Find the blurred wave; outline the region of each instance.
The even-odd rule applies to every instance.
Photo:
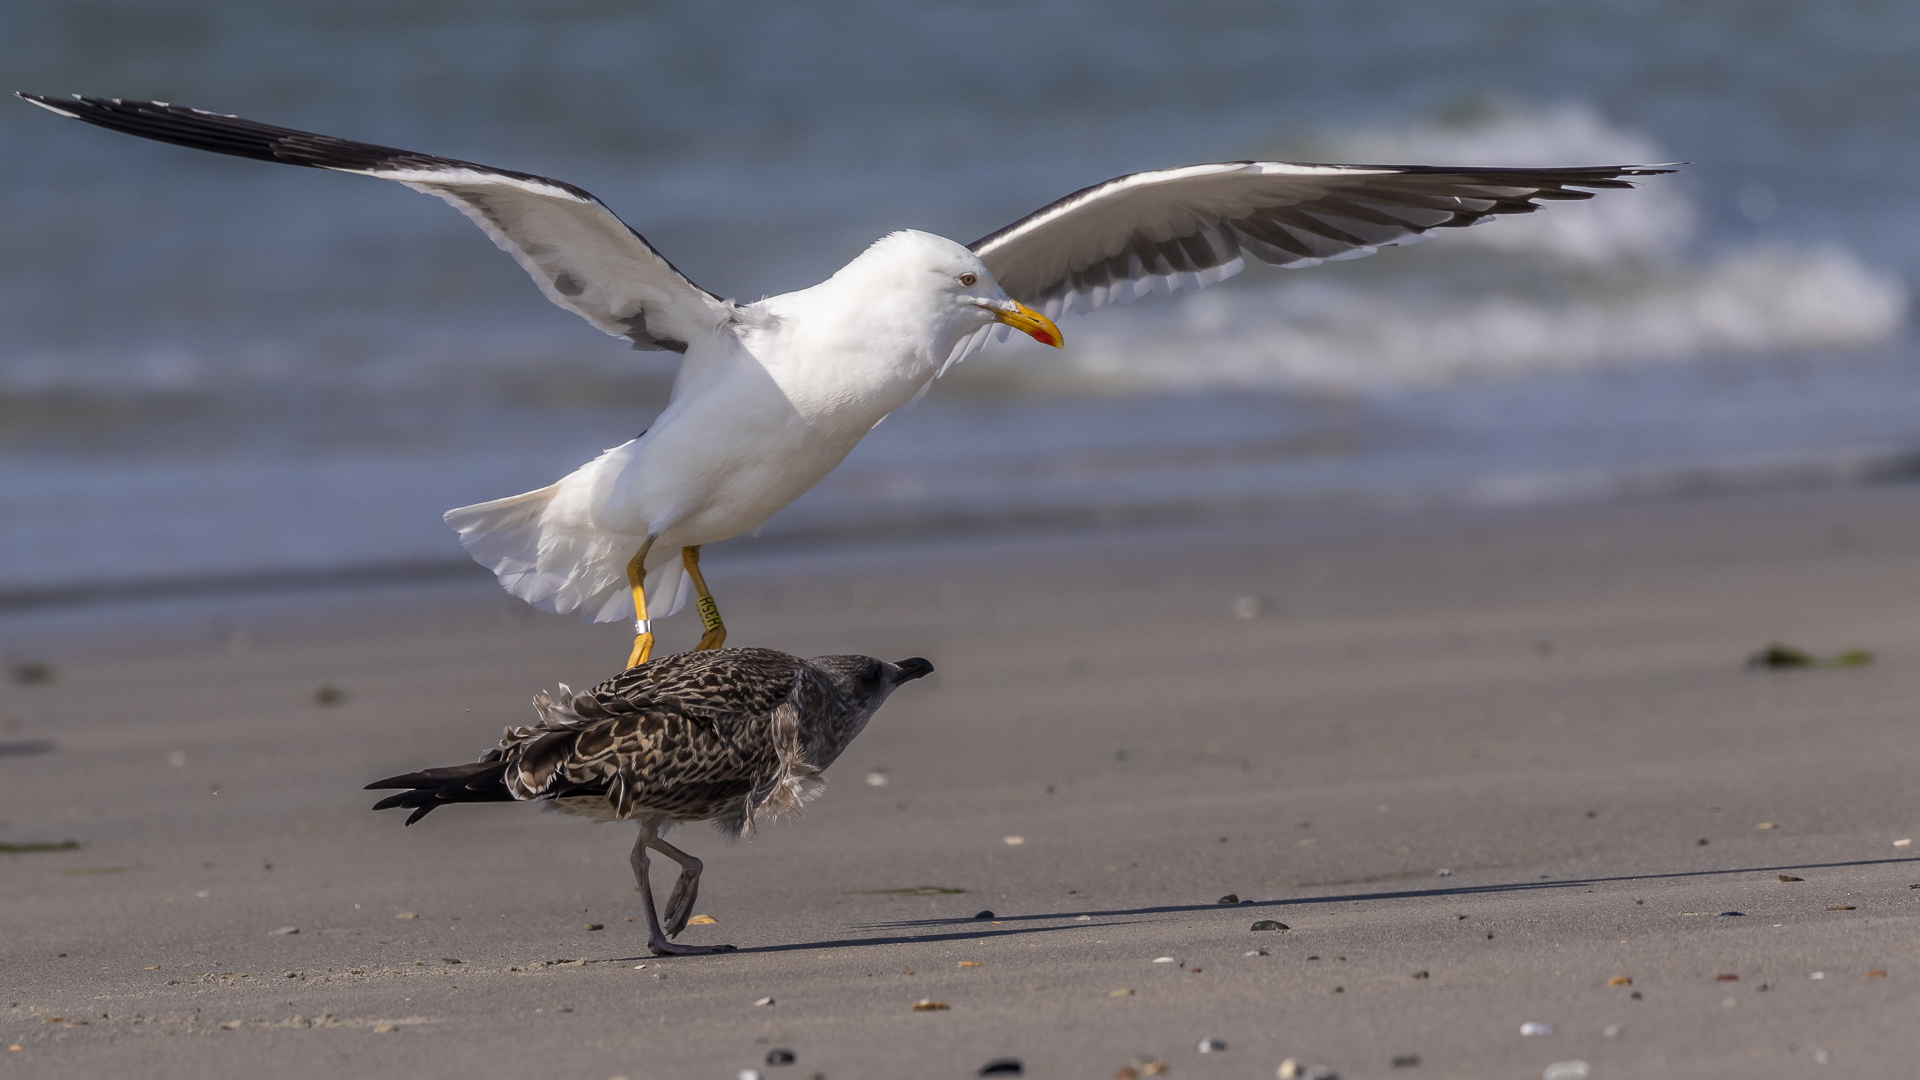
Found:
[[[1002,358],[997,384],[1045,383],[1134,390],[1239,387],[1317,392],[1383,390],[1730,356],[1768,357],[1794,350],[1859,349],[1892,341],[1906,329],[1908,297],[1904,280],[1837,243],[1772,239],[1706,246],[1697,241],[1697,210],[1672,178],[1654,177],[1632,192],[1605,192],[1587,202],[1549,205],[1526,217],[1487,220],[1465,231],[1439,234],[1431,247],[1372,256],[1365,268],[1335,265],[1256,275],[1225,285],[1068,324],[1073,346],[1062,371],[1020,376]],[[1565,104],[1535,109],[1510,105],[1434,125],[1336,135],[1281,151],[1318,160],[1399,163],[1508,165],[1660,163],[1670,156],[1645,136],[1609,125],[1588,105]]]

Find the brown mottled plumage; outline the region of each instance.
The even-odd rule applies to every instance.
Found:
[[[412,789],[383,799],[374,808],[412,807],[409,825],[444,803],[543,799],[557,809],[603,821],[638,820],[642,831],[631,858],[648,914],[651,950],[659,954],[719,951],[732,946],[692,947],[669,942],[684,928],[696,896],[701,863],[659,838],[671,822],[709,820],[734,836],[752,831],[757,816],[795,812],[822,784],[816,776],[836,759],[898,685],[932,672],[931,664],[917,657],[894,664],[863,656],[825,656],[806,660],[769,649],[743,648],[685,653],[642,664],[577,695],[562,685],[556,698],[543,692],[533,701],[540,718],[532,727],[508,728],[500,744],[474,764],[430,769],[388,778],[367,787]],[[666,908],[665,930],[654,906],[646,869],[649,846],[679,863],[683,871]]]

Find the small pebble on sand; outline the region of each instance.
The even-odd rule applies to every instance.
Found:
[[[1226,1051],[1228,1047],[1226,1041],[1218,1038],[1210,1037],[1199,1040],[1196,1051],[1203,1054],[1217,1053]]]
[[[1519,1033],[1523,1036],[1540,1036],[1553,1034],[1554,1029],[1553,1025],[1541,1022],[1526,1022],[1521,1025]]]
[[[1542,1073],[1543,1080],[1586,1080],[1590,1072],[1589,1064],[1582,1060],[1569,1060],[1551,1063]]]
[[[289,926],[286,926],[270,931],[270,936],[283,936],[296,935],[300,933],[298,927]]]

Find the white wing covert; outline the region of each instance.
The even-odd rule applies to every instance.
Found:
[[[1244,255],[1286,268],[1369,255],[1381,247],[1417,242],[1431,229],[1471,225],[1493,215],[1532,212],[1536,201],[1591,199],[1592,189],[1633,187],[1620,177],[1654,175],[1673,171],[1655,166],[1526,169],[1310,164],[1240,161],[1131,174],[1083,189],[969,245],[1011,297],[1055,315],[1067,310],[1084,313],[1110,303],[1126,303],[1149,294],[1210,285],[1244,269]]]
[[[732,317],[731,304],[697,287],[593,195],[573,185],[535,175],[257,123],[238,117],[161,103],[75,96],[70,100],[20,93],[24,99],[60,114],[117,131],[201,150],[388,179],[443,199],[464,213],[519,262],[550,300],[611,335],[629,338],[637,349],[685,352],[691,339],[714,331]]]

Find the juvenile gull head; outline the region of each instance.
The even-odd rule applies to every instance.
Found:
[[[794,812],[824,785],[818,775],[840,755],[897,687],[932,672],[932,664],[918,657],[890,663],[866,656],[834,655],[806,660],[770,649],[741,648],[683,653],[635,666],[581,694],[566,687],[535,697],[536,724],[507,729],[499,744],[475,762],[394,776],[369,785],[369,789],[407,788],[378,802],[373,809],[410,808],[409,826],[444,803],[529,800],[599,821],[637,820],[641,833],[630,858],[649,922],[649,947],[659,955],[722,951],[733,946],[694,947],[671,943],[692,914],[702,863],[664,841],[660,834],[674,822],[708,820],[733,836],[751,832],[758,817]],[[683,869],[662,917],[656,910],[648,877],[648,847],[676,861]]]

